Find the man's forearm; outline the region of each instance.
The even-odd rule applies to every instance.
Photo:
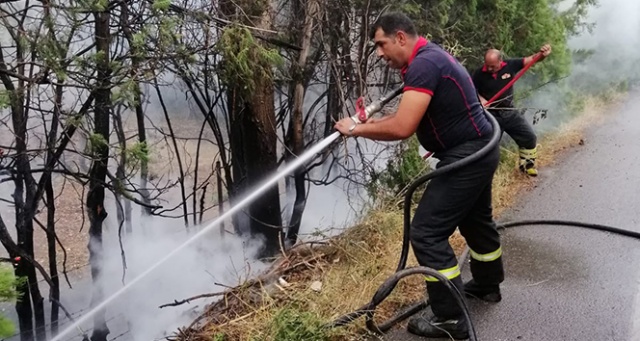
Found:
[[[546,56],[540,52],[538,52],[536,53],[524,58],[524,64],[525,66],[532,62],[537,55],[540,54],[540,58],[537,60],[540,61],[545,60]]]
[[[394,114],[390,114],[382,116],[376,117],[371,117],[368,121],[367,119],[367,123],[373,123],[382,122],[392,118],[395,116],[395,112]]]
[[[374,122],[359,124],[356,126],[352,132],[352,136],[358,136],[381,141],[392,141],[406,139],[414,133],[408,129],[400,122],[398,120],[394,113],[392,114]]]

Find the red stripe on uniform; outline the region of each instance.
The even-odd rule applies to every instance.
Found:
[[[437,140],[440,144],[443,147],[441,148],[446,148],[445,144],[441,140],[436,128],[435,124],[433,122],[431,117],[427,113],[427,116],[431,125],[433,128],[433,132]]]
[[[468,110],[468,116],[477,132],[478,136],[482,136],[481,132],[480,131],[471,114],[471,109],[468,102],[463,90],[457,80],[452,77],[448,76],[443,76],[443,78],[448,79],[454,82],[458,88],[464,100],[466,106]]]
[[[432,90],[424,88],[412,87],[407,86],[403,88],[403,91],[415,91],[428,94],[432,96],[434,94]]]

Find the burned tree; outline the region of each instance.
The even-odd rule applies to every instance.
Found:
[[[309,78],[309,72],[315,65],[309,66],[307,61],[311,52],[312,32],[319,5],[315,0],[307,0],[305,5],[305,1],[297,0],[292,2],[291,18],[292,24],[292,31],[302,49],[297,54],[297,60],[292,63],[292,109],[289,130],[289,148],[292,158],[301,155],[304,150],[304,110],[303,105]],[[306,188],[305,169],[299,167],[294,174],[295,199],[286,238],[289,244],[296,244],[307,197]]]
[[[104,203],[105,195],[105,183],[108,169],[111,101],[111,89],[110,40],[110,10],[106,8],[101,11],[95,11],[93,15],[95,19],[95,32],[97,81],[95,93],[94,121],[94,131],[90,139],[93,161],[89,173],[89,186],[86,199],[86,208],[89,221],[89,248],[91,268],[91,276],[94,283],[91,302],[92,306],[98,305],[104,298],[104,289],[101,280],[101,269],[103,265],[103,253],[102,236],[103,222],[107,216]],[[92,341],[106,341],[109,333],[105,318],[105,312],[101,311],[94,316],[94,328],[91,337]]]
[[[247,26],[256,25],[258,29],[269,30],[271,21],[268,1],[252,2],[241,2],[237,7],[232,1],[220,1],[220,8],[225,17],[235,23],[224,28],[217,47],[222,57],[221,68],[221,76],[226,87],[226,108],[230,123],[229,140],[233,170],[233,181],[229,189],[231,205],[236,203],[261,181],[277,170],[278,162],[276,148],[277,138],[274,99],[273,68],[281,60],[278,51],[270,49],[262,41],[258,41]],[[265,240],[261,256],[270,256],[278,251],[282,235],[281,227],[282,221],[278,187],[274,186],[249,206],[245,213],[234,216],[234,223],[238,233],[249,232],[253,235],[262,236]]]

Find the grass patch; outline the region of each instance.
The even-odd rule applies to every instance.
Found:
[[[362,318],[343,328],[328,330],[321,327],[344,314],[355,310],[368,302],[383,281],[395,271],[401,248],[403,219],[401,205],[401,196],[391,199],[368,214],[366,219],[337,237],[327,240],[320,245],[300,245],[276,261],[268,273],[239,287],[225,292],[221,299],[207,308],[203,315],[190,326],[179,331],[174,340],[250,340],[294,341],[301,340],[370,340]],[[614,106],[618,96],[605,103],[596,99],[587,99],[582,115],[557,129],[540,137],[539,161],[538,165],[542,172],[570,148],[584,144],[583,130],[602,118],[608,106]],[[493,206],[496,219],[525,191],[533,187],[537,180],[517,172],[518,158],[515,147],[503,147],[500,165],[494,177]],[[397,310],[424,298],[424,285],[420,276],[414,276],[401,281],[390,296],[376,311],[376,319],[381,320],[392,316]],[[449,240],[459,255],[466,244],[457,232]],[[418,265],[412,253],[409,257],[408,266]]]

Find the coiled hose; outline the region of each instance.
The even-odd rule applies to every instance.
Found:
[[[429,180],[441,175],[452,172],[472,164],[483,157],[500,142],[501,131],[495,118],[485,110],[485,114],[493,126],[493,134],[489,142],[484,147],[468,157],[442,167],[422,176],[410,184],[404,197],[403,241],[400,259],[395,273],[384,282],[380,286],[369,303],[352,312],[342,316],[330,323],[327,327],[332,328],[343,326],[362,316],[366,317],[366,325],[369,330],[376,333],[383,334],[397,323],[415,314],[429,305],[429,301],[422,301],[407,308],[381,324],[377,324],[374,320],[375,309],[389,296],[399,281],[408,276],[418,274],[432,276],[443,282],[450,291],[463,312],[469,331],[469,340],[477,341],[475,329],[462,293],[455,286],[452,282],[436,270],[421,266],[405,269],[408,257],[410,243],[411,209],[412,198],[417,188]],[[499,224],[497,229],[503,229],[520,226],[543,225],[566,226],[579,227],[608,232],[630,237],[640,240],[640,233],[604,225],[561,220],[524,220]],[[460,260],[466,259],[469,250],[467,247],[461,256]]]

